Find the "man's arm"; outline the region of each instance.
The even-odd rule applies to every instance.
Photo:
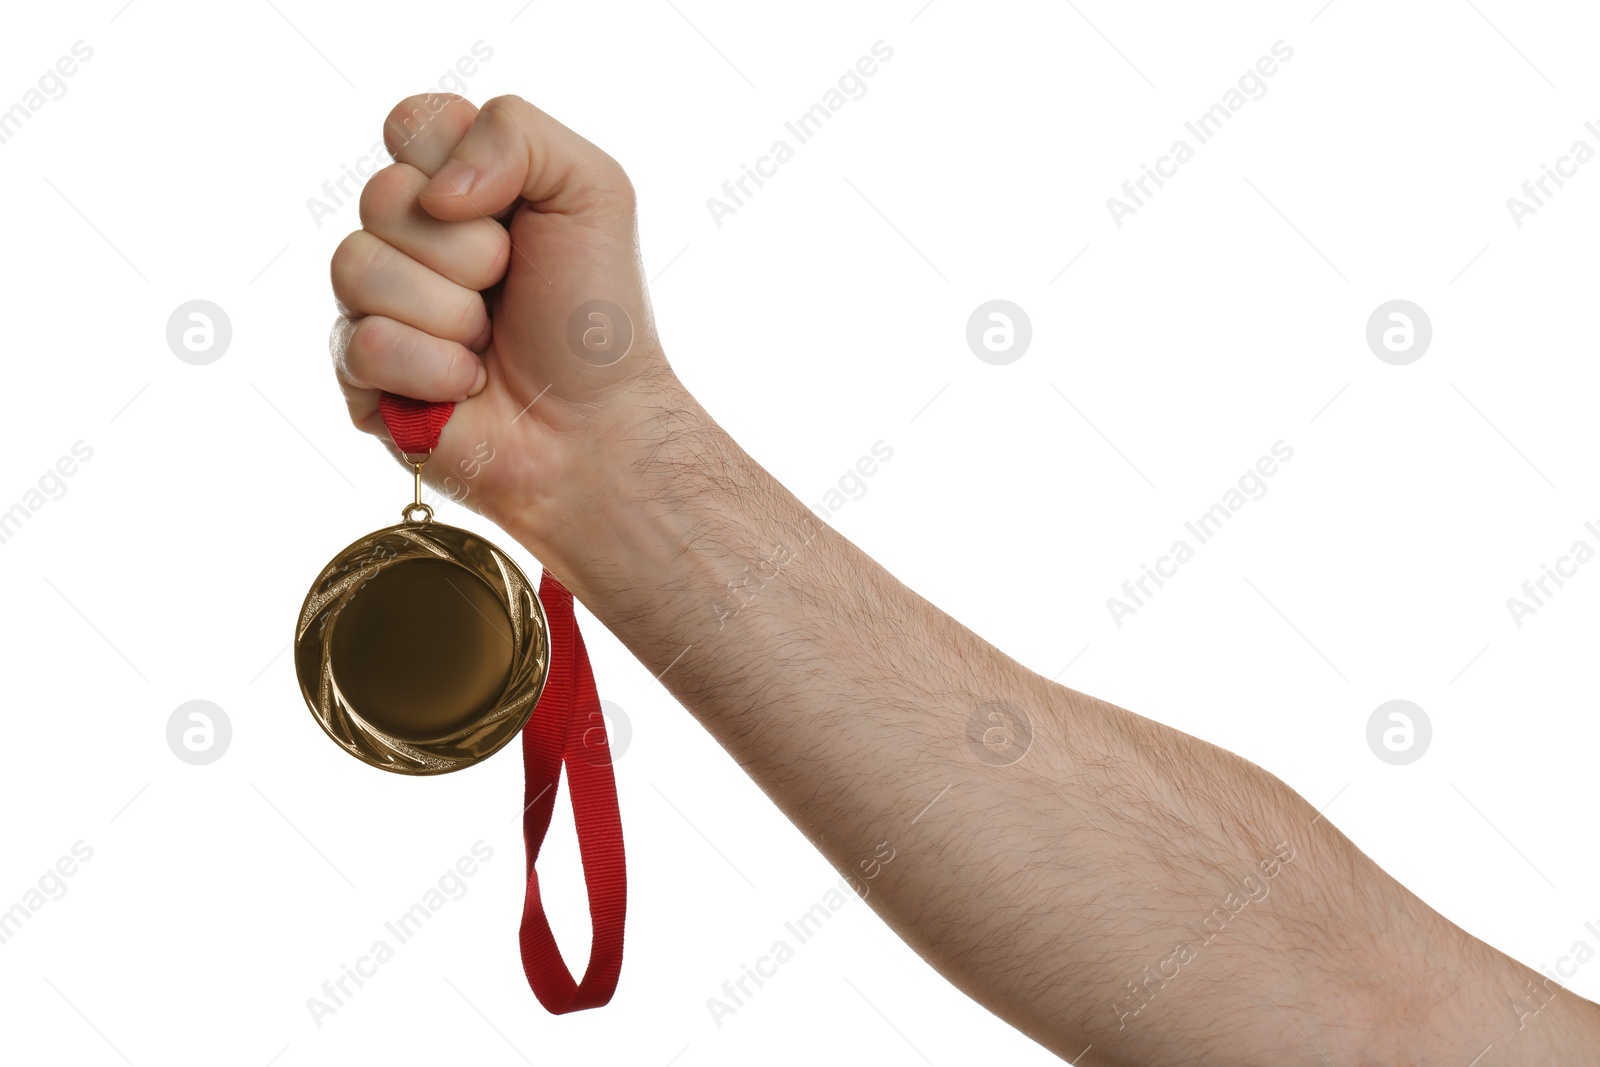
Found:
[[[1454,927],[1388,876],[1279,780],[1236,755],[1031,673],[926,602],[815,517],[730,439],[679,383],[659,351],[638,266],[631,186],[605,154],[520,100],[501,98],[478,113],[463,102],[424,115],[413,99],[390,116],[389,128],[411,130],[362,200],[364,229],[335,256],[335,288],[345,309],[335,348],[354,421],[376,433],[375,389],[461,403],[430,466],[467,454],[480,434],[507,456],[476,481],[470,503],[494,518],[554,572],[654,672],[843,874],[870,883],[869,904],[925,959],[969,995],[1059,1055],[1092,1065],[1535,1064],[1570,1061],[1600,1043],[1600,1011]],[[639,332],[627,358],[613,365],[576,357],[564,333],[572,313],[600,298]],[[501,270],[506,277],[489,305],[474,301]],[[491,219],[510,209],[510,249]]]
[[[909,589],[806,509],[748,456],[680,389],[663,386],[658,406],[596,461],[589,483],[609,487],[564,513],[538,512],[512,529],[652,670],[844,875],[875,873],[867,900],[895,931],[963,991],[1056,1053],[1089,1064],[1466,1064],[1493,1045],[1493,1064],[1542,1064],[1595,1047],[1596,1007],[1565,993],[1542,1011],[1527,982],[1550,995],[1551,983],[1456,928],[1386,874],[1282,781],[1240,757],[1143,717],[1047,681],[1008,658]]]

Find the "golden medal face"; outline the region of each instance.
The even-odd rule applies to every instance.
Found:
[[[425,775],[447,773],[486,759],[518,735],[538,701],[549,670],[549,629],[534,587],[511,559],[477,534],[429,520],[405,522],[367,535],[338,554],[315,580],[301,610],[295,637],[295,665],[302,693],[319,724],[341,747],[364,762],[395,773]]]

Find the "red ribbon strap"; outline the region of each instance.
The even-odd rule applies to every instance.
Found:
[[[552,661],[543,696],[522,734],[526,782],[524,822],[527,885],[520,936],[523,967],[535,994],[548,1011],[557,1014],[605,1005],[614,991],[622,963],[626,886],[622,832],[609,750],[594,679],[574,614],[572,594],[546,569],[539,590],[551,631]],[[591,914],[592,938],[588,965],[582,983],[575,983],[562,959],[543,909],[535,863],[553,812],[558,775],[565,764]]]
[[[424,455],[436,448],[443,428],[453,412],[454,402],[425,402],[384,392],[380,394],[379,410],[393,440],[402,453],[409,455]]]
[[[625,860],[620,818],[608,744],[593,674],[575,618],[572,594],[546,569],[538,592],[550,630],[550,668],[540,700],[522,732],[525,779],[524,835],[526,850],[526,890],[519,939],[525,975],[534,994],[549,1012],[559,1014],[605,1005],[610,1000],[620,975],[626,904]],[[552,818],[562,766],[566,769],[590,910],[592,933],[589,961],[582,982],[574,981],[560,954],[543,907],[535,863]],[[433,450],[455,405],[448,403],[427,403],[383,392],[379,411],[398,449],[412,456]]]

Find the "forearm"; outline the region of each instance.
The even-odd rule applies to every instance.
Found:
[[[566,531],[543,542],[526,533],[531,547],[676,695],[840,871],[859,880],[873,872],[868,901],[904,939],[967,993],[1063,1057],[1094,1047],[1085,1064],[1184,1063],[1220,1055],[1235,1063],[1348,1062],[1428,1033],[1444,990],[1474,1001],[1482,1035],[1452,1028],[1416,1046],[1469,1061],[1487,1044],[1531,1049],[1508,1006],[1523,972],[1443,920],[1391,879],[1279,780],[1232,754],[1098,700],[1045,682],[944,615],[819,521],[730,440],[685,394],[670,390],[663,405],[576,466],[585,483],[609,488],[546,503],[526,529]],[[1563,1007],[1540,1013],[1539,1049],[1585,1019]]]

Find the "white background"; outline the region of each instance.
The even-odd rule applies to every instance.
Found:
[[[1535,967],[1554,963],[1600,915],[1591,810],[1597,752],[1593,660],[1600,564],[1590,564],[1518,628],[1505,603],[1597,521],[1593,240],[1600,162],[1585,167],[1519,229],[1505,202],[1600,119],[1594,13],[1582,5],[1483,1],[1182,4],[640,2],[627,4],[105,3],[9,8],[0,38],[0,110],[12,106],[79,39],[94,55],[0,150],[7,346],[0,511],[17,502],[80,439],[94,454],[0,551],[7,693],[0,910],[16,902],[79,839],[94,854],[0,951],[0,1048],[25,1062],[308,1064],[367,1058],[513,1063],[1055,1062],[946,984],[854,901],[720,1029],[705,1005],[838,878],[726,756],[601,627],[584,617],[603,696],[625,709],[633,739],[617,765],[631,877],[627,964],[612,1006],[554,1019],[528,993],[519,965],[521,767],[514,749],[459,775],[414,780],[372,771],[330,745],[304,708],[285,647],[305,588],[333,551],[396,516],[408,475],[348,424],[327,361],[329,252],[357,220],[353,202],[316,225],[306,202],[368,150],[394,102],[431,87],[479,39],[494,50],[465,95],[523,94],[621,159],[640,193],[643,248],[663,337],[679,373],[741,442],[801,497],[815,502],[879,439],[895,454],[832,521],[899,576],[1034,670],[1230,748],[1284,777],[1391,873],[1458,924]],[[1295,454],[1213,542],[1119,629],[1105,603],[1281,439]],[[319,1028],[306,1004],[480,838],[495,851],[468,888]],[[1120,229],[1105,204],[1280,39],[1295,51],[1249,104]],[[894,58],[720,229],[705,203],[881,39]],[[588,930],[565,800],[550,845],[546,890],[570,961],[581,963]],[[167,750],[167,717],[189,699],[213,700],[232,720],[232,746],[213,765],[188,766]],[[1033,345],[1010,366],[981,363],[964,341],[967,315],[994,297],[1027,309]],[[1435,736],[1422,760],[1391,767],[1366,747],[1368,715],[1394,697],[1425,708]],[[1407,367],[1380,362],[1363,337],[1373,308],[1401,297],[1431,316],[1433,346]],[[164,339],[172,309],[198,298],[226,309],[234,341],[215,364],[180,363]],[[1600,996],[1600,964],[1567,983]],[[484,520],[451,508],[440,518],[492,532]]]

